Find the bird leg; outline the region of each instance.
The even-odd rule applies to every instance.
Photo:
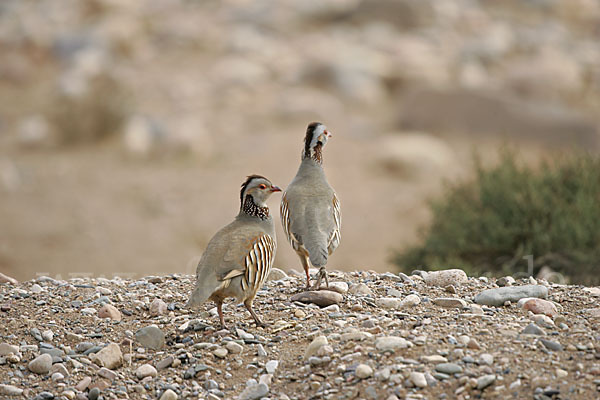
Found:
[[[300,257],[306,276],[306,284],[305,291],[311,290],[310,289],[310,285],[309,266],[309,259],[307,255],[303,254]]]
[[[216,301],[217,310],[221,326],[222,329],[228,329],[226,325],[225,325],[223,313],[222,308],[222,301]]]
[[[264,327],[262,328],[266,327],[266,324],[261,321],[255,312],[252,307],[252,300],[249,299],[244,302],[244,304],[245,306],[255,321],[257,326]]]
[[[324,266],[322,268],[321,266],[317,274],[317,280],[315,284],[311,289],[312,290],[319,290],[322,279],[324,278],[326,283],[327,288],[329,288],[328,278],[326,270]]]

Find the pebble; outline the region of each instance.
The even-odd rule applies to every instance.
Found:
[[[88,400],[97,400],[100,396],[100,394],[101,390],[97,387],[93,387],[95,388],[91,388],[88,393]]]
[[[32,293],[37,294],[43,292],[43,288],[38,284],[36,283],[32,285],[31,289],[30,289]]]
[[[118,375],[113,371],[105,367],[102,367],[97,371],[97,375],[103,377],[107,379],[112,380],[116,379]]]
[[[174,358],[172,355],[170,355],[160,360],[156,365],[156,369],[158,370],[162,370],[168,368],[173,364],[175,359]]]
[[[558,342],[544,339],[540,339],[541,343],[548,349],[554,351],[561,351],[563,350],[563,346],[559,343]]]
[[[239,338],[245,340],[255,340],[254,335],[251,334],[246,332],[243,330],[238,328],[237,330],[236,328],[236,333]]]
[[[121,321],[122,319],[122,314],[117,308],[110,304],[104,304],[98,311],[98,317],[101,318],[108,318],[115,321]]]
[[[496,375],[490,374],[479,377],[476,382],[476,387],[478,390],[482,390],[486,388],[494,383],[496,379]]]
[[[521,334],[534,335],[545,335],[545,334],[544,330],[535,324],[530,323],[525,327],[521,333]]]
[[[431,363],[436,364],[441,363],[445,363],[448,361],[446,357],[439,355],[428,355],[426,356],[422,356],[421,359],[426,363]]]
[[[345,294],[348,292],[349,288],[348,284],[345,282],[337,281],[335,282],[331,282],[329,286],[329,290],[330,289],[341,294]]]
[[[378,307],[385,309],[399,309],[402,302],[401,299],[394,297],[379,297],[381,298],[377,298],[375,302]]]
[[[111,343],[105,347],[101,350],[90,357],[93,362],[101,367],[105,367],[112,370],[119,368],[123,363],[123,356],[120,348],[118,344],[114,343]]]
[[[295,309],[294,315],[296,318],[303,319],[306,317],[306,313],[302,310],[301,309],[297,309],[296,311]]]
[[[525,285],[523,286],[515,286],[495,288],[485,290],[475,296],[474,301],[478,304],[493,306],[503,306],[507,301],[516,302],[522,298],[528,297],[545,298],[548,296],[548,291],[547,287],[539,285]]]
[[[490,366],[493,365],[494,361],[494,356],[488,353],[485,353],[481,354],[478,361],[480,365],[486,365]]]
[[[212,351],[213,355],[218,358],[222,358],[221,359],[226,357],[228,353],[228,351],[227,349],[222,347],[218,347]]]
[[[378,350],[383,351],[395,351],[401,349],[408,348],[412,344],[402,337],[390,336],[383,337],[377,338],[375,342],[375,346]]]
[[[135,374],[137,378],[141,380],[142,379],[148,377],[156,377],[157,375],[157,370],[152,365],[148,364],[143,364],[136,369]]]
[[[249,382],[244,390],[238,397],[238,400],[256,400],[266,396],[269,392],[269,387],[264,383],[258,383],[253,380],[253,382]]]
[[[86,390],[90,384],[92,380],[91,377],[87,376],[84,377],[84,378],[79,381],[75,387],[76,390],[82,392]]]
[[[410,380],[416,387],[423,388],[427,387],[428,385],[426,378],[424,373],[418,372],[411,372],[409,378]]]
[[[52,330],[46,330],[42,332],[41,335],[44,341],[49,342],[50,342],[53,340],[54,336],[54,334]]]
[[[12,354],[19,354],[19,346],[13,345],[11,345],[7,343],[0,343],[0,356],[4,356]]]
[[[90,307],[86,307],[81,310],[81,313],[85,315],[95,315],[97,312],[98,311],[94,308]]]
[[[150,306],[150,315],[154,317],[163,315],[167,313],[167,304],[162,300],[157,298],[153,300]]]
[[[354,295],[361,296],[372,296],[373,294],[372,290],[364,283],[357,283],[359,284],[352,285],[349,289],[349,293]]]
[[[411,294],[403,298],[400,304],[400,308],[409,308],[414,307],[420,304],[421,302],[421,298],[417,295],[415,294]]]
[[[267,357],[267,355],[268,355],[266,351],[262,345],[263,344],[258,344],[257,347],[257,355],[260,357]]]
[[[59,372],[56,372],[51,375],[51,380],[54,382],[59,382],[65,379],[65,376]]]
[[[304,354],[304,358],[306,361],[310,357],[314,355],[316,355],[320,348],[326,345],[328,345],[328,341],[326,337],[321,335],[314,338],[313,340],[306,349]]]
[[[558,368],[555,371],[557,378],[562,379],[562,378],[566,378],[568,376],[568,372],[565,370]]]
[[[428,272],[424,279],[425,283],[430,286],[434,286],[445,287],[452,285],[455,287],[461,286],[463,284],[468,282],[468,278],[466,274],[463,270],[457,269],[450,269],[448,270],[434,271]]]
[[[343,301],[343,296],[339,293],[333,291],[327,290],[320,290],[316,291],[310,291],[302,292],[292,296],[289,300],[293,302],[296,301],[304,303],[310,303],[315,304],[321,307],[325,307],[329,306],[333,304],[337,304]]]
[[[556,307],[552,302],[546,300],[540,299],[530,299],[524,303],[523,308],[525,310],[531,311],[535,314],[542,314],[546,315],[550,317],[554,317],[558,315]]]
[[[160,396],[159,400],[176,400],[178,399],[178,395],[173,390],[169,389],[168,389],[163,392],[164,393]]]
[[[240,354],[243,350],[243,346],[233,341],[230,341],[226,343],[225,348],[227,349],[229,353],[234,354]]]
[[[435,370],[438,372],[450,375],[456,374],[462,372],[462,367],[457,364],[453,363],[440,363],[435,366]]]
[[[150,325],[140,329],[135,333],[135,339],[143,346],[148,349],[157,350],[157,351],[163,348],[165,344],[165,335],[158,327],[154,325]]]
[[[463,308],[467,306],[467,305],[466,301],[458,298],[437,298],[432,300],[433,303],[439,306],[447,308]]]
[[[279,361],[275,360],[271,360],[266,363],[265,368],[267,372],[267,373],[272,374],[275,372],[279,365]]]
[[[356,368],[355,373],[356,377],[360,379],[365,379],[371,377],[373,373],[373,369],[369,366],[365,364],[359,364]]]
[[[287,273],[286,273],[282,270],[278,268],[273,267],[270,271],[267,281],[275,281],[284,279],[288,277]]]
[[[0,384],[0,395],[11,396],[20,396],[22,395],[24,390],[15,386],[6,384]]]
[[[32,372],[37,374],[44,375],[48,374],[52,366],[52,356],[48,354],[41,354],[34,359],[28,363],[28,369]]]

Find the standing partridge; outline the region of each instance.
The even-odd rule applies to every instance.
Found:
[[[283,228],[293,248],[298,255],[305,271],[307,280],[306,289],[310,288],[309,268],[311,264],[319,269],[318,278],[312,289],[319,289],[323,277],[328,287],[327,273],[325,269],[328,258],[339,245],[341,220],[340,203],[333,189],[328,183],[322,166],[323,160],[322,151],[331,135],[323,124],[314,122],[308,125],[305,138],[300,167],[295,177],[283,194],[280,209],[280,214]]]
[[[269,274],[276,253],[276,239],[274,225],[266,201],[272,193],[282,191],[267,179],[258,175],[250,175],[242,185],[240,194],[241,202],[240,211],[233,222],[218,231],[210,241],[198,264],[196,274],[197,282],[187,304],[188,307],[196,307],[208,300],[213,300],[216,304],[221,326],[225,327],[222,309],[224,298],[233,297],[244,304],[258,326],[265,326],[253,310],[252,304],[257,292]]]

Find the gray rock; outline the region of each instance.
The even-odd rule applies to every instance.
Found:
[[[30,361],[28,365],[28,369],[32,372],[37,374],[44,375],[48,374],[52,366],[52,356],[48,354],[42,354],[37,357],[31,361]]]
[[[428,384],[424,374],[420,372],[411,372],[410,375],[410,380],[416,387],[423,388],[428,386]]]
[[[541,328],[536,325],[536,324],[531,323],[525,327],[521,333],[521,334],[538,335],[545,335],[545,331]]]
[[[267,373],[271,374],[275,374],[274,373],[278,367],[279,363],[279,361],[275,360],[271,360],[266,363],[265,368],[267,372]]]
[[[136,377],[141,380],[142,379],[149,376],[153,377],[157,376],[157,371],[152,365],[148,364],[143,364],[137,368],[135,372]]]
[[[333,304],[337,304],[343,301],[343,296],[337,292],[326,290],[319,290],[317,291],[310,291],[299,293],[291,297],[289,301],[298,301],[304,303],[312,303],[317,305],[321,307],[325,307]]]
[[[154,325],[150,325],[140,329],[135,333],[135,338],[140,344],[146,348],[154,350],[161,350],[165,343],[165,335],[158,327]]]
[[[438,372],[450,375],[456,374],[462,372],[462,367],[457,364],[453,363],[440,363],[435,366],[435,370]]]
[[[304,358],[306,360],[307,360],[318,352],[320,348],[328,344],[328,339],[324,336],[317,336],[309,345],[305,351]]]
[[[267,281],[281,280],[287,278],[288,276],[284,271],[278,268],[272,268],[267,279]]]
[[[174,360],[174,356],[170,355],[161,360],[156,364],[156,368],[157,370],[161,370],[165,369],[169,367],[173,364]]]
[[[257,400],[261,398],[266,396],[269,392],[269,387],[264,383],[258,383],[255,383],[247,386],[244,390],[238,397],[239,400]]]
[[[439,306],[447,308],[463,308],[467,306],[467,305],[466,301],[458,298],[437,298],[432,300],[433,303]]]
[[[0,395],[9,396],[21,396],[23,392],[23,389],[17,387],[12,385],[4,384],[0,384]]]
[[[260,357],[265,357],[267,356],[267,352],[266,351],[262,345],[263,344],[258,344],[257,347],[257,355]]]
[[[163,315],[167,313],[167,305],[162,299],[158,299],[158,298],[153,300],[150,306],[150,315],[153,316],[159,316]]]
[[[123,358],[122,353],[118,344],[114,343],[111,343],[105,347],[97,353],[94,354],[90,357],[92,361],[99,366],[108,368],[113,370],[120,367],[123,362]]]
[[[7,343],[0,343],[0,356],[4,356],[12,354],[18,354],[19,352],[19,346],[15,345],[11,345]]]
[[[377,338],[375,342],[375,346],[378,350],[383,351],[395,351],[401,349],[407,348],[411,346],[411,343],[405,339],[401,337],[391,336],[388,336]]]
[[[373,373],[373,369],[369,366],[365,364],[359,364],[356,368],[355,373],[356,377],[360,379],[365,379],[370,377]]]
[[[90,390],[88,393],[88,400],[96,400],[99,398],[100,394],[100,389],[97,387],[95,387],[91,389]]]
[[[352,285],[349,289],[349,293],[354,295],[365,296],[373,295],[372,291],[366,284],[362,283],[357,283],[359,284]]]
[[[178,395],[172,390],[170,389],[165,390],[159,399],[160,400],[176,400],[178,399]]]
[[[526,285],[524,286],[518,286],[495,288],[486,290],[476,295],[474,301],[479,304],[494,306],[502,306],[507,301],[516,302],[522,298],[529,297],[546,298],[548,294],[548,288],[540,285]]]
[[[463,270],[457,269],[448,269],[450,270],[434,271],[428,272],[426,276],[424,277],[425,283],[431,286],[448,287],[446,286],[452,285],[456,287],[460,286],[464,283],[468,282],[468,278],[466,274]]]
[[[496,375],[490,374],[489,375],[485,375],[477,379],[477,388],[478,390],[482,390],[486,388],[494,383],[496,379]]]
[[[555,351],[561,351],[563,350],[563,346],[559,343],[558,342],[544,339],[540,339],[540,340],[545,347],[550,350]]]

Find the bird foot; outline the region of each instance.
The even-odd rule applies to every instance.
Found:
[[[324,267],[320,268],[317,274],[317,279],[315,284],[307,290],[314,290],[312,291],[320,290],[321,288],[321,282],[324,278],[326,284],[326,288],[329,288],[328,278],[326,269]]]

